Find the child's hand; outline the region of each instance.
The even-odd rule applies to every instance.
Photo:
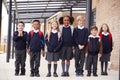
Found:
[[[84,47],[84,45],[78,45],[78,46],[81,51]]]
[[[30,54],[30,49],[27,49],[27,52],[29,56]]]
[[[45,54],[44,50],[41,50],[41,53],[44,58]]]
[[[86,53],[85,56],[86,58],[88,55],[88,53]]]
[[[98,54],[99,57],[103,56],[101,55],[103,54]]]
[[[18,36],[23,36],[23,35],[22,31],[18,31]]]

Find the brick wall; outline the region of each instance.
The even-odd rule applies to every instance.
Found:
[[[96,24],[100,29],[101,24],[103,23],[107,23],[109,25],[111,33],[112,33],[113,37],[113,43],[114,45],[111,57],[112,67],[113,69],[118,70],[119,68],[119,58],[120,54],[119,56],[120,42],[120,0],[93,0],[92,5],[93,10],[95,7],[96,9]]]

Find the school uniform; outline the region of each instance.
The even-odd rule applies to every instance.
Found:
[[[96,76],[97,76],[97,68],[98,54],[100,49],[100,45],[99,40],[100,39],[99,36],[95,36],[91,35],[88,37],[88,45],[87,45],[88,47],[87,51],[88,49],[88,54],[87,58],[88,60],[87,64],[88,68],[87,66],[88,74],[89,77],[91,74],[91,68],[93,64],[93,75]]]
[[[51,62],[52,61],[58,61],[60,57],[60,53],[59,52],[61,48],[62,42],[60,35],[61,34],[57,32],[59,31],[53,30],[52,30],[49,41],[48,40],[47,36],[48,37],[46,34],[46,38],[45,42],[47,46],[46,60]]]
[[[103,52],[101,58],[100,56],[101,66],[101,75],[108,75],[107,71],[108,61],[110,61],[110,54],[112,50],[112,34],[110,33],[105,33],[103,32],[99,34],[100,37],[102,42],[102,46]],[[105,68],[104,70],[103,67],[105,67]],[[104,65],[105,62],[105,66]]]
[[[21,75],[24,75],[25,73],[25,68],[26,54],[26,48],[27,36],[27,32],[23,31],[23,36],[18,36],[18,31],[16,31],[15,33],[14,31],[13,40],[15,44],[15,69],[16,75],[18,75],[20,66],[21,64]]]
[[[64,60],[71,60],[73,57],[72,47],[73,45],[73,35],[72,31],[73,31],[71,27],[69,26],[67,27],[62,27],[62,32],[61,30],[62,34],[62,38],[63,42],[61,52],[61,59]]]
[[[84,63],[85,57],[85,48],[87,43],[88,37],[88,29],[83,26],[83,27],[78,26],[78,27],[74,29],[74,34],[73,32],[74,36],[75,50],[75,65],[76,71],[75,69],[76,75],[81,74],[82,76]],[[79,49],[78,45],[84,45],[84,48],[81,50]]]
[[[110,61],[110,53],[112,50],[112,37],[110,35],[112,34],[108,33],[106,35],[103,31],[100,35],[101,35],[102,46],[103,50],[102,56],[100,57],[100,61],[106,61],[104,62]]]
[[[31,33],[30,32],[28,37],[28,44],[27,47],[28,49],[30,49],[30,68],[31,68],[31,72],[33,74],[35,73],[35,74],[39,74],[39,67],[40,67],[40,58],[42,58],[40,57],[41,53],[40,54],[42,48],[42,50],[44,50],[44,45],[43,44],[44,43],[44,36],[43,35],[40,37],[40,35],[39,35],[39,30],[34,30],[34,31],[31,37]],[[42,39],[42,42],[41,42]],[[34,76],[34,75],[31,75]],[[43,43],[42,43],[43,42]]]

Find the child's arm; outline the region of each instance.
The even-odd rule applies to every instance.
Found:
[[[86,45],[85,56],[86,58],[88,55],[88,50],[89,44],[89,40],[88,40]]]
[[[42,41],[41,44],[41,53],[43,57],[45,56],[44,47],[45,45],[44,36],[42,36],[41,41]]]
[[[99,54],[102,55],[102,43],[100,38],[99,40],[99,44],[100,48],[99,49]]]
[[[89,29],[85,28],[86,29],[84,38],[84,42],[82,46],[81,44],[81,49],[82,49],[86,46],[88,39],[88,34],[89,36],[88,30]]]
[[[61,37],[59,40],[59,44],[54,50],[55,52],[60,50],[61,47],[63,42]]]
[[[14,41],[18,41],[20,37],[17,31],[15,33],[14,31],[13,40]]]
[[[28,32],[23,32],[23,40],[26,41],[27,41],[28,34],[26,33]]]

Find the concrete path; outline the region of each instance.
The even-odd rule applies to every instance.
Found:
[[[40,77],[30,77],[30,73],[29,60],[29,55],[27,55],[26,66],[26,75],[24,76],[14,76],[14,67],[15,69],[14,64],[14,59],[10,59],[10,62],[8,63],[6,63],[6,54],[4,53],[5,54],[0,54],[0,80],[57,80],[55,79],[60,80],[119,80],[119,71],[110,70],[108,71],[109,75],[107,76],[101,76],[100,73],[101,73],[100,70],[100,63],[98,63],[98,77],[92,77],[94,76],[88,77],[86,76],[87,72],[86,74],[86,70],[83,77],[76,77],[75,74],[74,59],[71,61],[71,64],[69,72],[70,72],[70,77],[61,77],[61,70],[62,72],[61,68],[60,60],[58,63],[58,70],[57,68],[58,76],[60,76],[56,78],[54,77],[46,77],[47,71],[47,60],[46,62],[45,58],[41,57],[41,61],[40,72]],[[52,72],[53,70],[53,65],[52,67]]]

